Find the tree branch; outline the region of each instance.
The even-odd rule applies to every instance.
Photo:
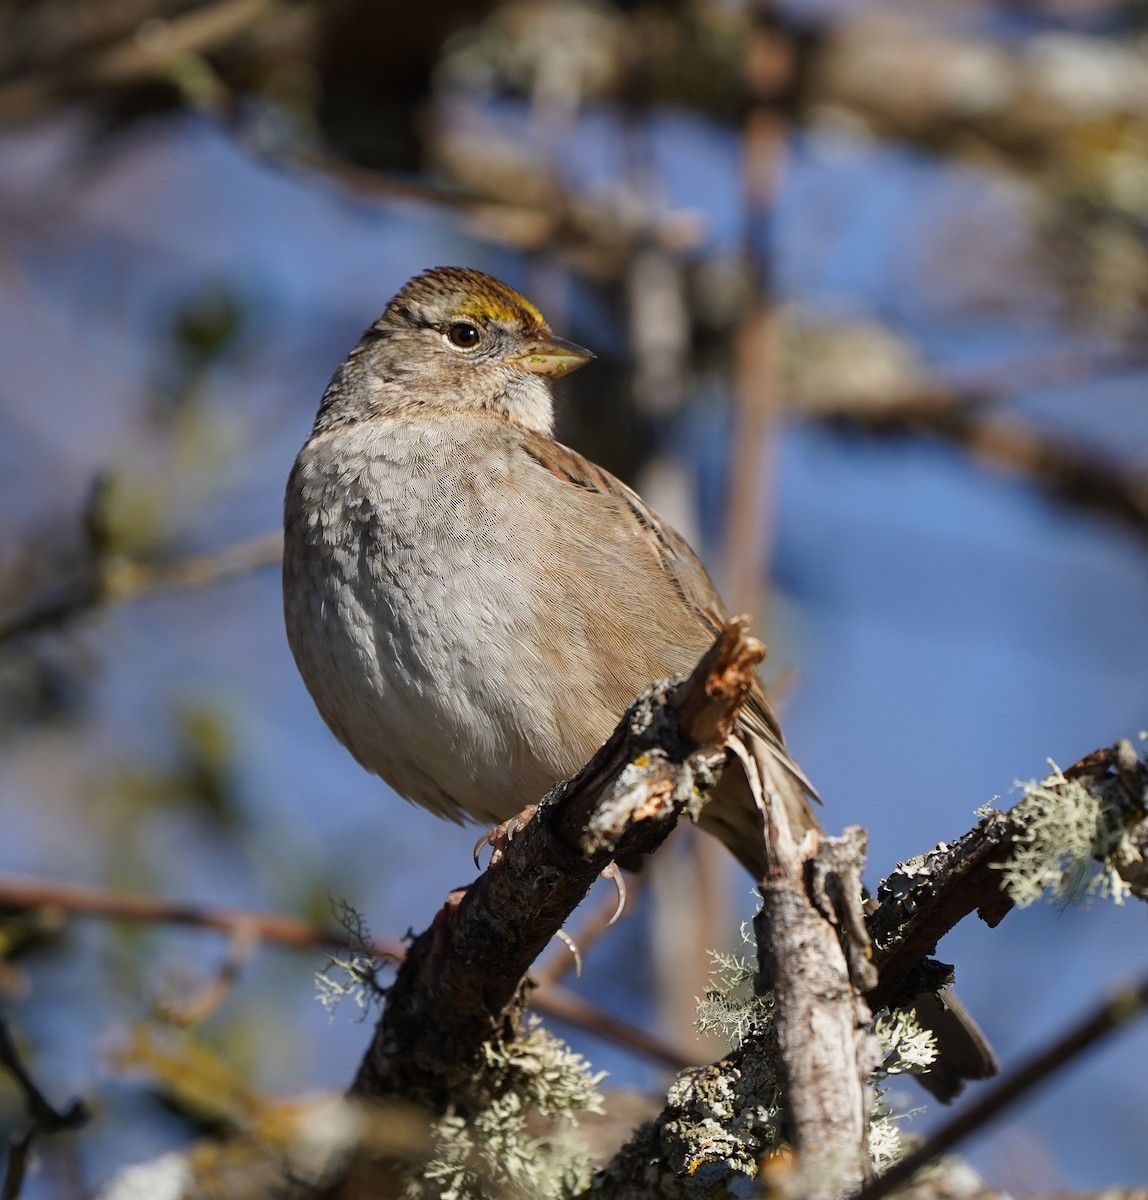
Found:
[[[141,562],[104,554],[94,547],[93,561],[81,575],[52,590],[50,594],[37,598],[18,611],[0,617],[0,647],[10,639],[56,627],[108,604],[126,602],[179,588],[204,588],[279,563],[282,552],[282,532],[275,531],[243,540],[214,553],[191,556],[166,563]]]
[[[440,1112],[450,1100],[453,1080],[470,1073],[485,1041],[512,1038],[514,1009],[526,971],[586,894],[601,870],[619,856],[651,852],[668,834],[682,811],[696,812],[725,765],[725,744],[765,649],[745,633],[745,620],[731,621],[687,681],[653,686],[633,704],[608,742],[578,775],[552,789],[534,817],[485,873],[463,893],[454,893],[427,931],[413,942],[391,988],[371,1047],[360,1068],[351,1093],[366,1097],[403,1096]]]
[[[954,843],[944,843],[902,865],[879,885],[867,925],[873,944],[873,960],[881,978],[867,998],[874,1009],[908,1003],[919,990],[916,974],[941,937],[974,910],[991,928],[1015,905],[1003,867],[1032,837],[1041,815],[1025,798],[1008,812],[990,811],[975,828]],[[1110,748],[1095,751],[1040,786],[1049,796],[1069,798],[1070,791],[1081,789],[1099,805],[1092,855],[1118,874],[1132,893],[1148,899],[1148,766],[1138,759],[1130,743],[1122,740]],[[1115,857],[1110,854],[1114,836],[1121,838]]]
[[[825,414],[822,419],[833,428],[883,437],[923,436],[936,438],[962,448],[975,458],[1017,473],[1053,497],[1085,511],[1092,511],[1120,522],[1142,537],[1148,536],[1148,481],[1143,470],[1124,464],[1114,456],[1057,435],[1013,414],[1003,414],[982,395],[953,392],[941,388],[891,404],[854,406]]]
[[[872,1014],[861,994],[876,982],[876,973],[867,960],[868,940],[860,913],[861,881],[867,835],[856,826],[839,838],[808,838],[796,846],[790,838],[771,836],[770,872],[761,887],[762,905],[754,920],[762,980],[758,989],[773,991],[780,1074],[794,1144],[802,1157],[806,1194],[812,1198],[840,1197],[860,1187],[870,1172],[867,1139],[871,1094],[867,1082],[882,1061],[870,1026]]]
[[[724,761],[724,745],[761,648],[735,624],[724,633],[688,682],[652,688],[633,706],[612,739],[577,777],[556,788],[524,832],[463,896],[456,894],[410,950],[352,1091],[357,1098],[400,1097],[441,1112],[448,1103],[463,1122],[480,1095],[456,1088],[480,1071],[482,1050],[512,1038],[522,973],[613,854],[648,849],[667,833],[679,813],[701,801]],[[859,891],[860,830],[839,839],[793,839],[771,818],[769,830],[774,867],[763,888],[767,913],[758,923],[763,961],[778,999],[773,1018],[756,1027],[739,1048],[717,1064],[685,1070],[671,1088],[662,1114],[642,1127],[583,1195],[696,1200],[726,1186],[732,1177],[784,1172],[794,1159],[777,1153],[789,1139],[799,1148],[804,1193],[829,1197],[858,1182],[857,1154],[842,1173],[833,1156],[845,1145],[863,1153],[864,1100],[855,1099],[866,1058],[861,1005],[839,1005],[858,983],[876,997],[898,990],[893,982],[865,980],[862,929],[848,899]],[[1084,814],[1091,803],[1097,847],[1108,845],[1102,861],[1140,895],[1146,895],[1143,851],[1148,844],[1148,770],[1124,741],[1034,788],[1009,814],[991,814],[954,847],[944,846],[885,881],[870,923],[879,941],[877,960],[904,985],[910,959],[978,905],[997,921],[1013,902],[1003,891],[1004,871],[989,869],[1029,845],[1040,814],[1031,801],[1047,794]],[[973,1114],[981,1124],[1068,1052],[1076,1052],[1130,1016],[1148,997],[1148,982],[1073,1031],[1052,1050],[1002,1083]],[[820,1054],[832,1042],[846,1045],[842,1060],[829,1063]],[[843,1125],[820,1146],[810,1139],[834,1120]],[[961,1137],[971,1128],[967,1119],[951,1128]]]
[[[19,1053],[6,1020],[0,1015],[0,1066],[14,1082],[22,1095],[29,1120],[27,1128],[11,1137],[9,1154],[0,1196],[5,1200],[15,1200],[19,1195],[27,1168],[32,1142],[39,1136],[78,1128],[87,1122],[90,1113],[82,1100],[72,1099],[64,1110],[58,1110],[51,1105],[33,1079]]]
[[[671,1088],[663,1111],[639,1130],[598,1177],[586,1196],[624,1200],[651,1194],[670,1200],[701,1200],[738,1173],[754,1178],[763,1160],[781,1149],[770,1106],[776,1106],[781,1073],[788,1076],[784,1102],[790,1106],[795,1143],[808,1145],[811,1132],[828,1121],[827,1105],[840,1105],[851,1139],[855,1099],[854,1031],[846,1021],[833,1024],[834,1002],[844,1000],[830,978],[823,989],[830,1004],[824,1009],[811,994],[817,983],[804,975],[809,963],[820,973],[836,957],[829,946],[811,954],[802,941],[816,927],[795,891],[775,887],[764,890],[768,909],[755,922],[760,952],[768,958],[771,987],[782,989],[767,1035],[754,1034],[721,1062],[683,1072]],[[880,978],[869,983],[866,998],[873,1009],[911,1004],[919,987],[929,984],[927,956],[944,933],[975,909],[994,926],[1013,905],[1001,868],[1029,835],[1037,817],[1020,802],[1010,813],[993,813],[952,846],[945,844],[899,868],[878,888],[877,905],[866,921]],[[1050,782],[1055,786],[1086,788],[1111,826],[1127,829],[1128,844],[1114,862],[1130,888],[1146,897],[1145,864],[1148,859],[1148,770],[1125,741],[1095,752]],[[835,1066],[822,1071],[822,1034],[834,1028],[847,1050]],[[831,1190],[843,1181],[827,1166],[801,1178],[806,1193]],[[848,855],[823,877],[838,878],[837,895],[850,894]],[[818,1147],[845,1145],[841,1128]],[[921,1198],[949,1193],[942,1187],[921,1187]],[[812,883],[808,895],[827,895],[829,887]],[[856,947],[864,941],[854,933],[841,944]],[[853,918],[843,910],[843,935]],[[818,869],[819,854],[810,860],[809,873]],[[1097,846],[1109,839],[1100,831]]]

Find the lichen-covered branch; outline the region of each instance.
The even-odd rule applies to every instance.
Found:
[[[871,1017],[859,990],[873,983],[863,952],[865,934],[857,907],[865,837],[856,827],[840,838],[808,838],[796,844],[774,818],[770,829],[771,853],[777,865],[763,885],[763,905],[754,923],[758,954],[757,970],[740,960],[721,963],[728,991],[708,1001],[709,1022],[738,1043],[722,1061],[682,1072],[671,1087],[662,1113],[639,1129],[584,1195],[621,1200],[658,1196],[676,1200],[701,1200],[735,1193],[760,1174],[763,1162],[790,1144],[798,1157],[774,1159],[778,1167],[800,1165],[802,1195],[839,1197],[859,1187],[869,1171],[870,1096],[866,1085],[881,1060],[876,1042],[867,1029]]]
[[[409,952],[352,1092],[372,1104],[414,1100],[438,1119],[419,1118],[397,1143],[392,1109],[348,1108],[365,1122],[337,1154],[323,1157],[324,1194],[341,1199],[403,1186],[395,1159],[424,1162],[419,1179],[442,1192],[470,1197],[510,1185],[533,1196],[687,1200],[723,1195],[768,1171],[773,1184],[812,1196],[838,1196],[861,1185],[871,1154],[880,1162],[864,1088],[875,1063],[859,989],[874,1007],[910,996],[922,957],[951,925],[978,907],[991,922],[1050,885],[1065,893],[1091,886],[1147,898],[1148,768],[1123,741],[1038,784],[1007,814],[991,813],[966,837],[899,869],[881,888],[869,921],[879,982],[865,971],[865,934],[855,907],[864,835],[793,840],[765,798],[774,868],[763,884],[764,914],[757,924],[763,975],[736,1048],[722,1061],[679,1074],[660,1116],[644,1124],[591,1183],[584,1154],[564,1147],[557,1125],[535,1144],[526,1109],[554,1117],[596,1104],[591,1073],[535,1025],[518,1021],[521,976],[612,855],[649,849],[664,837],[680,812],[702,801],[724,761],[724,744],[761,651],[737,622],[725,631],[688,681],[652,688],[633,706],[612,739],[578,776],[557,788],[495,866],[443,911]],[[187,1163],[182,1199],[241,1195],[251,1167],[222,1149],[212,1157],[211,1186]],[[310,1196],[315,1190],[290,1154],[260,1141],[261,1195]],[[911,1069],[913,1030],[887,1056],[884,1071]],[[1088,1036],[1116,1027],[1128,1009],[1117,1005]],[[250,1136],[235,1151],[251,1158]],[[1088,875],[1082,861],[1102,864]]]
[[[989,811],[970,833],[899,866],[876,890],[876,905],[867,920],[880,980],[868,997],[873,1008],[909,1002],[919,989],[917,976],[922,962],[944,934],[974,910],[992,927],[1017,903],[1029,903],[1050,886],[1066,897],[1092,886],[1148,898],[1148,768],[1126,740],[1110,748],[1096,751],[1070,768],[1026,789],[1025,797],[1007,812]]]
[[[1056,869],[1079,885],[1080,859],[1104,859],[1093,880],[1113,891],[1118,877],[1132,893],[1148,899],[1148,768],[1123,741],[1028,789],[1026,796],[1009,813],[991,812],[968,834],[898,868],[878,889],[877,904],[867,921],[879,978],[868,985],[867,1000],[873,1009],[912,1003],[917,992],[950,971],[925,959],[945,932],[974,910],[994,926],[1018,900],[1009,890],[1019,884],[1005,864],[1028,861],[1023,877],[1052,883]],[[848,1123],[853,1120],[856,1071],[849,1054],[832,1070],[813,1060],[795,1081],[793,1064],[813,1052],[801,1042],[823,1019],[824,1010],[815,1003],[800,1017],[803,982],[798,965],[805,952],[790,924],[815,925],[798,900],[798,890],[766,890],[774,915],[757,920],[758,938],[779,973],[770,980],[798,994],[769,1000],[769,1018],[755,1025],[733,1053],[719,1062],[682,1073],[671,1089],[663,1113],[641,1127],[586,1194],[616,1200],[636,1200],[653,1195],[690,1200],[724,1194],[732,1177],[755,1177],[763,1159],[796,1135],[792,1126],[799,1120],[807,1131],[816,1128],[830,1106],[842,1105]],[[803,1193],[834,1186],[815,1168],[801,1177]],[[850,1050],[857,1048],[856,1031],[837,1025],[838,1035]],[[945,1186],[920,1185],[921,1197],[950,1193],[947,1174]],[[791,1023],[784,1046],[777,1035],[784,1009]],[[845,879],[850,871],[844,863],[825,878]],[[863,939],[856,936],[842,939],[842,946],[859,946]],[[826,885],[811,884],[811,895],[826,895]],[[770,941],[787,943],[785,950],[767,948]],[[1075,840],[1065,838],[1066,827],[1078,830]],[[819,1087],[810,1091],[808,1082],[819,1074]],[[794,1104],[807,1109],[795,1117]],[[782,1171],[791,1165],[782,1155]]]

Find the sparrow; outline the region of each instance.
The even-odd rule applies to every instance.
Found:
[[[628,706],[651,682],[691,670],[727,619],[726,610],[702,562],[682,537],[616,477],[555,439],[551,381],[592,361],[593,353],[555,336],[537,308],[507,285],[475,270],[444,266],[408,281],[336,372],[322,399],[313,429],[290,474],[285,505],[284,600],[288,639],[303,679],[329,727],[357,760],[408,799],[452,821],[504,822],[584,764],[607,738]],[[742,713],[736,734],[763,777],[782,795],[796,837],[818,825],[809,804],[815,790],[790,755],[759,679]],[[759,880],[766,867],[761,814],[740,760],[729,767],[699,821]]]
[[[288,640],[303,679],[327,725],[356,759],[402,796],[453,822],[504,823],[590,760],[636,697],[653,682],[690,671],[727,620],[726,608],[701,561],[684,539],[618,478],[555,439],[551,382],[593,360],[592,352],[554,335],[538,308],[507,285],[477,270],[439,266],[408,281],[336,371],[322,397],[314,426],[290,473],[285,499],[284,604]],[[767,848],[751,772],[782,800],[794,838],[819,828],[811,803],[817,792],[790,755],[759,678],[743,708],[734,735],[740,744],[697,822],[720,840],[757,881],[767,873]],[[957,1000],[921,996],[917,1012],[939,1032],[944,1061],[923,1082],[941,1096],[954,1094],[961,1077],[978,1078],[996,1071],[993,1053]]]

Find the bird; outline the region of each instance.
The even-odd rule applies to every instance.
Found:
[[[608,737],[627,708],[652,682],[690,671],[727,621],[726,609],[704,565],[685,539],[617,477],[555,439],[552,382],[594,360],[592,352],[557,336],[532,302],[492,276],[464,267],[434,267],[406,282],[336,370],[321,399],[314,425],[289,474],[284,511],[283,596],[288,641],[303,679],[327,725],[358,762],[411,802],[454,822],[503,823],[582,766]],[[698,821],[759,881],[768,867],[762,819],[750,777],[755,772],[781,800],[795,839],[818,829],[815,789],[790,753],[758,677],[736,723],[739,746]]]
[[[284,595],[287,636],[302,676],[328,726],[356,759],[401,795],[452,821],[504,822],[587,762],[640,692],[657,680],[690,671],[726,622],[726,610],[707,571],[685,540],[615,476],[554,439],[552,380],[592,361],[593,353],[554,335],[537,307],[505,284],[473,269],[444,267],[426,271],[400,289],[332,378],[289,479],[285,508]],[[737,731],[757,766],[783,796],[796,837],[817,825],[809,803],[816,791],[790,756],[759,679],[755,681]],[[741,765],[729,769],[700,820],[758,880],[766,868],[761,816]]]

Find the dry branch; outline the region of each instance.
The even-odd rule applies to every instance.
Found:
[[[1120,462],[1116,457],[1049,432],[1017,416],[1005,414],[983,396],[935,390],[893,403],[850,408],[826,414],[824,419],[835,428],[882,437],[922,436],[936,438],[962,448],[975,458],[1017,474],[1062,502],[1115,519],[1142,537],[1148,536],[1148,473]]]
[[[876,982],[876,974],[866,957],[868,941],[860,915],[861,880],[867,836],[856,826],[839,838],[804,839],[803,844],[786,846],[786,837],[771,840],[770,871],[761,887],[762,905],[754,921],[763,989],[772,991],[776,1000],[775,1022],[780,1072],[794,1145],[802,1155],[808,1197],[840,1197],[860,1187],[870,1172],[867,1139],[871,1098],[867,1082],[880,1063],[880,1053],[869,1026],[873,1017],[861,993]]]
[[[996,926],[1014,905],[1001,867],[1030,835],[1035,818],[1023,801],[1008,812],[989,811],[975,828],[954,843],[940,843],[935,849],[900,866],[877,888],[875,908],[866,919],[881,980],[868,996],[874,1009],[909,1002],[918,990],[917,972],[942,936],[975,910],[988,925]],[[1080,786],[1099,803],[1107,826],[1125,831],[1128,847],[1119,859],[1110,863],[1134,895],[1148,896],[1148,819],[1148,767],[1138,759],[1130,743],[1125,741],[1092,753],[1046,784],[1051,792]],[[1098,830],[1098,846],[1105,840]]]
[[[261,941],[296,947],[341,950],[365,950],[377,961],[400,962],[406,953],[403,943],[396,938],[373,937],[364,946],[345,929],[325,926],[281,913],[218,907],[151,896],[138,896],[100,887],[65,883],[0,873],[0,919],[13,914],[46,914],[45,924],[56,925],[52,918],[61,915],[161,924],[174,924],[224,933],[233,938],[242,931],[248,931]],[[553,982],[545,982],[531,994],[531,1007],[539,1012],[556,1018],[676,1071],[694,1061],[658,1036],[602,1009]]]

